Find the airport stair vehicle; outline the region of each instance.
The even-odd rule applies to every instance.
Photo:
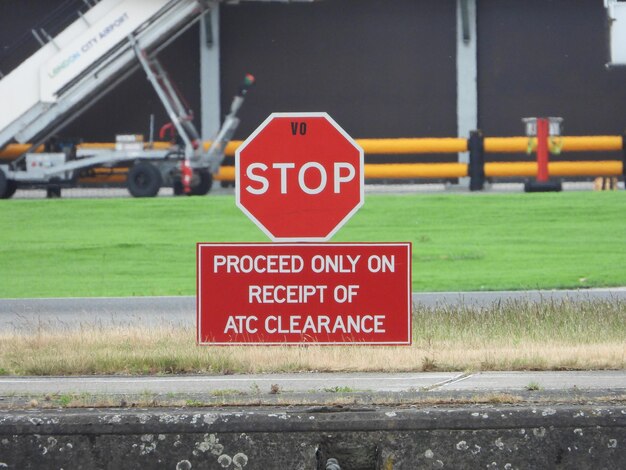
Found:
[[[144,197],[156,196],[161,186],[173,186],[177,194],[205,194],[211,189],[212,175],[217,172],[224,157],[225,143],[218,140],[231,137],[239,122],[236,116],[252,78],[247,77],[213,145],[206,151],[192,120],[193,116],[157,57],[159,52],[196,23],[211,7],[206,0],[82,0],[71,22],[53,37],[44,30],[31,31],[41,44],[40,48],[5,75],[0,75],[0,149],[13,144],[29,144],[28,148],[9,164],[0,164],[0,198],[10,198],[18,187],[46,187],[50,197],[60,195],[60,188],[73,185],[82,171],[101,166],[129,165],[127,186],[133,196]],[[169,146],[152,145],[152,137],[144,144],[142,136],[118,136],[115,146],[100,149],[82,148],[69,150],[47,146],[45,152],[34,152],[38,148],[139,68],[142,68],[166,110],[176,137]]]

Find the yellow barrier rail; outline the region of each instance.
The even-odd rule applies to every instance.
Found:
[[[391,138],[387,139],[356,139],[356,143],[362,147],[365,154],[400,154],[455,153],[467,151],[467,139],[461,138]],[[232,141],[226,146],[225,153],[228,156],[234,156],[236,149],[244,142],[240,141]],[[212,142],[204,142],[204,149],[208,150]]]
[[[10,144],[2,150],[0,150],[0,159],[11,159],[19,157],[22,154],[26,152],[31,148],[31,144]],[[40,145],[34,152],[41,152],[44,150],[44,146]]]
[[[467,139],[463,138],[395,138],[393,139],[356,139],[356,143],[360,145],[366,154],[409,154],[432,153],[453,153],[464,152],[468,150],[467,143]]]
[[[622,151],[622,136],[568,136],[561,138],[562,142],[562,152],[600,151]],[[558,138],[554,138],[558,143]]]
[[[408,163],[404,164],[365,164],[365,179],[428,179],[432,178],[437,179],[468,177],[468,165],[461,163]],[[549,163],[549,171],[551,176],[618,176],[622,174],[623,168],[622,161],[565,161]],[[537,173],[537,162],[493,162],[485,164],[485,177],[535,177]],[[235,170],[233,166],[222,166],[214,179],[232,181],[235,177]]]
[[[467,139],[461,138],[389,138],[387,139],[356,139],[357,143],[361,146],[366,154],[410,154],[433,153],[455,153],[467,151]],[[0,152],[0,157],[16,157],[28,150],[29,144],[12,144]],[[98,149],[114,149],[116,143],[102,142],[78,144],[78,148],[87,149],[91,148]],[[236,150],[244,141],[235,140],[228,143],[224,152],[228,156],[234,156]],[[171,146],[169,142],[154,142],[153,147],[157,149],[165,149]],[[211,142],[207,141],[202,143],[205,151],[209,149]]]
[[[356,139],[357,143],[363,148],[365,154],[415,154],[456,153],[469,151],[467,139],[461,138],[395,138],[393,139]],[[560,146],[562,152],[603,151],[620,151],[622,147],[622,136],[564,136],[562,137],[552,137],[552,144]],[[486,153],[526,153],[528,149],[529,137],[485,137],[484,142],[484,148]],[[231,141],[226,148],[226,155],[233,156],[237,148],[241,145],[243,141]],[[156,143],[157,148],[169,145],[165,143]],[[204,147],[207,151],[211,142],[204,142]],[[533,151],[536,146],[536,139],[533,139]]]
[[[391,138],[387,139],[356,139],[357,143],[361,146],[366,154],[413,154],[456,153],[468,151],[468,143],[466,138]],[[598,135],[600,136],[574,136],[550,137],[551,144],[559,146],[562,152],[603,151],[618,151],[622,149],[622,136]],[[529,145],[529,137],[484,137],[484,150],[488,153],[526,153]],[[0,151],[0,158],[15,158],[29,149],[30,144],[10,144],[4,149]],[[111,149],[115,148],[115,143],[82,143],[78,147],[83,149],[94,148],[106,148]],[[241,145],[243,141],[230,141],[225,150],[226,156],[233,156],[237,148]],[[171,145],[167,142],[156,142],[152,145],[157,149],[166,149]],[[212,142],[208,141],[203,143],[204,149],[208,150]],[[532,150],[536,145],[536,139],[532,138]],[[43,151],[42,145],[35,151]]]
[[[560,177],[569,176],[618,176],[623,174],[623,165],[621,161],[564,161],[560,162],[549,162],[548,167],[550,176]],[[537,162],[492,162],[490,163],[485,163],[485,177],[536,177],[537,173]]]
[[[443,178],[459,178],[468,176],[468,165],[461,163],[408,163],[404,164],[366,164],[364,168],[365,172],[365,178],[370,179],[381,179],[390,178],[409,179],[416,178],[414,179]]]
[[[559,146],[562,152],[603,151],[618,151],[622,150],[622,136],[565,136],[561,137],[549,137],[549,145]],[[484,149],[486,153],[527,153],[529,146],[529,139],[532,139],[530,148],[533,152],[536,148],[536,138],[522,137],[484,137]]]

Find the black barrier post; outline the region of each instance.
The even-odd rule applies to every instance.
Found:
[[[622,135],[622,175],[624,178],[625,186],[625,190],[626,188],[626,133]]]
[[[475,131],[471,131],[468,143],[469,155],[469,165],[470,187],[470,191],[484,190],[485,173],[484,168],[484,138],[480,130]]]

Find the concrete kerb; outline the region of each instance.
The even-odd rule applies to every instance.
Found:
[[[102,409],[31,411],[0,411],[0,436],[18,434],[24,435],[37,434],[94,435],[123,434],[195,433],[199,432],[228,433],[359,432],[422,430],[472,430],[550,427],[554,429],[573,427],[580,428],[587,427],[622,428],[626,433],[626,406],[602,405],[565,406],[561,405],[529,406],[502,406],[483,405],[474,407],[436,407],[398,409],[397,407],[369,409],[335,408],[322,407],[282,410],[260,408],[251,410],[189,408],[183,409]]]
[[[274,409],[212,410],[201,409],[153,410],[85,410],[0,412],[0,467],[11,468],[68,467],[99,468],[205,468],[320,468],[325,458],[335,457],[344,468],[380,469],[431,468],[551,468],[561,465],[565,468],[618,468],[626,459],[626,406],[493,406],[409,409],[387,408],[339,411],[296,409],[278,412]]]

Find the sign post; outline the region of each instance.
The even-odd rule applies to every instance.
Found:
[[[198,243],[197,249],[197,344],[227,345],[242,344],[348,344],[411,345],[411,243],[325,243],[354,215],[364,202],[364,152],[327,113],[272,113],[238,149],[235,156],[236,174],[236,205],[275,243]]]

